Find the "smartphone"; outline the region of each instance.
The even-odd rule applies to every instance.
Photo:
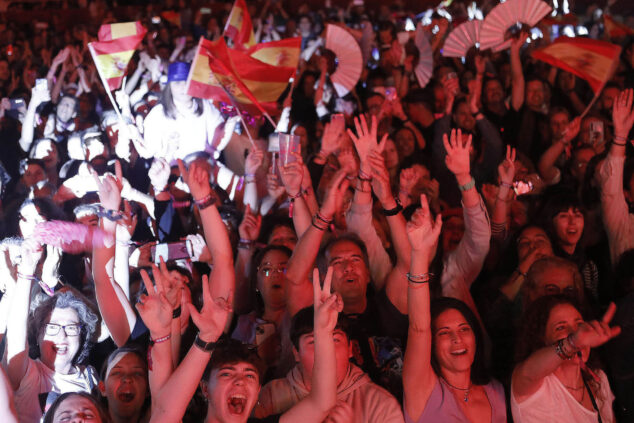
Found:
[[[48,89],[48,82],[46,78],[39,78],[37,79],[36,80],[36,88],[39,89]]]
[[[24,99],[18,98],[14,99],[10,99],[10,106],[11,104],[10,110],[17,110],[25,106],[25,102]]]
[[[151,22],[154,24],[160,24],[161,22],[161,18],[159,16],[155,16],[151,18]]]
[[[206,7],[202,7],[204,8],[200,8],[200,13],[203,14],[211,14],[211,9]]]
[[[6,49],[6,52],[7,56],[12,56],[13,52],[13,46],[10,44],[9,44]]]
[[[257,325],[255,329],[256,336],[255,339],[255,344],[259,346],[268,338],[273,335],[276,331],[275,325],[272,323],[263,323]]]
[[[517,196],[519,196],[524,195],[529,193],[533,190],[533,186],[532,182],[528,181],[529,182],[523,181],[515,181],[513,184],[513,189]]]
[[[184,259],[189,259],[193,254],[193,248],[190,240],[178,241],[180,242],[158,244],[151,247],[151,252],[152,262],[159,263],[161,256],[165,262],[166,261]]]
[[[591,121],[589,129],[590,131],[590,140],[591,144],[596,145],[602,144],[605,141],[604,136],[604,125],[602,121]]]

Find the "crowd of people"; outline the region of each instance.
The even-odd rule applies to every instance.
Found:
[[[303,51],[296,75],[278,101],[277,129],[268,119],[221,102],[192,96],[186,83],[199,38],[220,39],[232,3],[151,2],[124,8],[98,0],[70,5],[89,10],[87,21],[65,27],[59,19],[22,24],[0,17],[0,252],[0,351],[0,421],[5,422],[334,422],[634,422],[634,134],[634,36],[611,37],[596,6],[570,5],[586,35],[623,47],[612,77],[597,94],[584,79],[535,59],[530,52],[554,39],[566,25],[539,23],[540,36],[523,30],[514,36],[510,49],[496,53],[472,48],[464,59],[442,57],[443,42],[456,24],[468,18],[467,3],[452,1],[420,23],[433,51],[432,77],[424,86],[416,75],[419,53],[408,30],[419,12],[395,2],[372,9],[355,0],[345,7],[276,1],[247,1],[257,43],[300,36]],[[149,30],[133,57],[121,88],[109,99],[87,47],[102,24],[138,20]],[[344,96],[332,81],[338,60],[318,42],[327,22],[343,27],[368,48],[359,81]],[[283,157],[274,150],[280,132],[296,135],[301,148]],[[62,14],[71,2],[55,3],[50,15]],[[495,3],[480,4],[485,16]],[[596,93],[598,100],[584,113]]]

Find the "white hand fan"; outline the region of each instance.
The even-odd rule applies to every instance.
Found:
[[[416,77],[421,88],[425,87],[431,78],[433,71],[433,52],[428,40],[420,24],[417,27],[415,35],[414,42],[419,52],[419,59],[414,71]]]
[[[479,41],[481,50],[492,48],[499,51],[510,46],[511,41],[504,38],[509,28],[517,24],[525,24],[532,27],[552,10],[551,6],[540,0],[508,0],[505,2],[497,5],[485,18],[481,28]]]
[[[442,50],[442,56],[447,57],[465,57],[469,49],[478,43],[482,22],[478,20],[471,20],[463,23],[453,29],[445,41]]]
[[[333,51],[337,58],[338,62],[337,68],[330,78],[339,97],[345,96],[357,83],[361,74],[363,65],[362,52],[355,38],[346,30],[336,25],[328,24],[326,30],[325,48]]]

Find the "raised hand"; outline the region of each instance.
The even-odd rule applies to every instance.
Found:
[[[368,165],[366,161],[367,156],[374,150],[378,148],[380,153],[387,139],[387,134],[385,134],[379,146],[377,143],[377,120],[375,116],[372,116],[371,125],[372,126],[368,127],[364,114],[359,117],[354,119],[356,134],[348,128],[347,132],[355,146],[361,162],[361,172],[369,173],[371,169],[367,169]]]
[[[202,282],[202,287],[203,307],[199,312],[193,304],[187,303],[192,319],[199,331],[199,338],[205,342],[214,342],[220,337],[223,332],[230,314],[232,310],[231,306],[232,298],[212,298],[210,291],[208,278],[207,275],[203,275]]]
[[[498,173],[500,182],[507,184],[511,184],[513,181],[515,173],[515,166],[514,164],[516,156],[516,150],[510,146],[507,146],[506,157],[504,161],[498,166]]]
[[[462,138],[462,132],[460,129],[456,130],[452,130],[449,138],[446,133],[443,136],[443,141],[447,154],[445,160],[445,162],[448,168],[456,177],[468,175],[470,174],[470,158],[469,154],[471,147],[472,139],[472,135],[468,136],[466,143],[463,143]]]
[[[337,156],[341,169],[345,171],[347,176],[356,177],[359,167],[355,153],[352,148],[345,148],[340,150]]]
[[[487,58],[479,54],[475,56],[474,61],[475,66],[477,74],[481,75],[485,73],[486,69]]]
[[[183,161],[179,159],[178,164],[179,169],[184,182],[188,185],[191,194],[195,201],[198,201],[211,194],[211,187],[209,183],[209,173],[201,164],[196,161],[192,162],[187,169]]]
[[[302,182],[304,174],[304,170],[301,156],[297,153],[289,153],[297,160],[287,164],[280,168],[280,175],[287,193],[292,197],[296,197],[301,191]]]
[[[612,115],[614,126],[614,133],[615,137],[619,137],[623,139],[619,142],[623,143],[627,138],[634,124],[634,110],[632,106],[634,98],[634,90],[631,88],[620,92],[619,96],[614,100],[613,105]]]
[[[572,335],[572,340],[575,346],[579,348],[592,348],[600,346],[616,336],[621,332],[621,328],[617,326],[611,327],[609,325],[616,311],[616,305],[611,303],[601,320],[597,321],[583,322],[579,324],[577,329]]]
[[[331,293],[331,287],[333,268],[329,265],[324,281],[323,288],[321,288],[319,271],[316,267],[313,272],[314,314],[314,330],[332,332],[337,324],[338,315],[343,309],[343,301],[340,296],[335,293]]]
[[[324,130],[322,137],[321,143],[320,154],[325,158],[339,149],[341,144],[341,135],[345,128],[339,124],[332,121],[325,125]]]
[[[151,184],[154,190],[155,195],[163,191],[167,185],[169,178],[171,170],[169,165],[165,160],[161,158],[155,157],[149,169],[148,174]]]
[[[32,239],[26,239],[22,241],[20,249],[20,257],[17,266],[18,275],[33,276],[37,268],[37,266],[42,256],[43,248],[41,245]]]
[[[153,273],[155,276],[155,286],[152,282],[147,272],[142,269],[140,273],[147,292],[147,294],[142,294],[136,307],[144,323],[148,328],[153,339],[161,338],[170,334],[170,330],[172,318],[173,310],[165,294],[165,290],[163,284],[163,280],[159,275],[159,270],[153,265]]]
[[[418,181],[418,175],[414,168],[407,168],[402,170],[399,176],[399,191],[407,196],[411,196],[416,185]]]
[[[392,208],[395,202],[390,185],[390,180],[389,173],[386,167],[384,158],[381,154],[374,150],[367,158],[372,170],[371,174],[372,178],[371,184],[374,192],[382,206],[386,208]]]
[[[409,241],[413,251],[428,253],[428,258],[431,259],[431,254],[435,249],[442,226],[442,216],[437,213],[436,220],[432,219],[427,199],[425,195],[421,194],[420,200],[421,204],[421,208],[417,209],[412,216],[411,220],[407,223],[406,228]]]
[[[245,161],[245,175],[254,175],[262,164],[264,155],[264,150],[257,148],[252,148],[249,152]]]
[[[98,192],[101,205],[108,210],[118,211],[121,203],[121,188],[114,176],[107,174],[101,179],[94,169],[89,169],[92,175],[98,188]]]
[[[238,232],[241,239],[247,239],[245,240],[255,241],[258,237],[260,233],[261,225],[262,221],[262,217],[259,213],[256,215],[251,212],[250,205],[247,205],[244,214],[242,221],[238,228]]]
[[[285,190],[284,186],[279,184],[278,178],[276,174],[269,172],[267,175],[266,187],[269,196],[276,199],[280,197],[284,194]]]
[[[567,126],[563,132],[562,137],[562,141],[565,145],[569,145],[573,139],[577,136],[580,130],[581,124],[581,117],[577,117],[571,121]]]
[[[326,219],[332,219],[337,209],[338,204],[341,203],[345,193],[349,186],[349,182],[346,178],[346,172],[340,170],[335,173],[330,182],[326,196],[319,213]]]

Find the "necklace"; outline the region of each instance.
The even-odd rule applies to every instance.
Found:
[[[464,391],[464,402],[468,402],[468,398],[469,392],[472,386],[471,382],[469,382],[469,386],[466,388],[461,388],[454,386],[447,381],[446,379],[442,378],[441,379],[442,381],[451,388],[455,390]]]

